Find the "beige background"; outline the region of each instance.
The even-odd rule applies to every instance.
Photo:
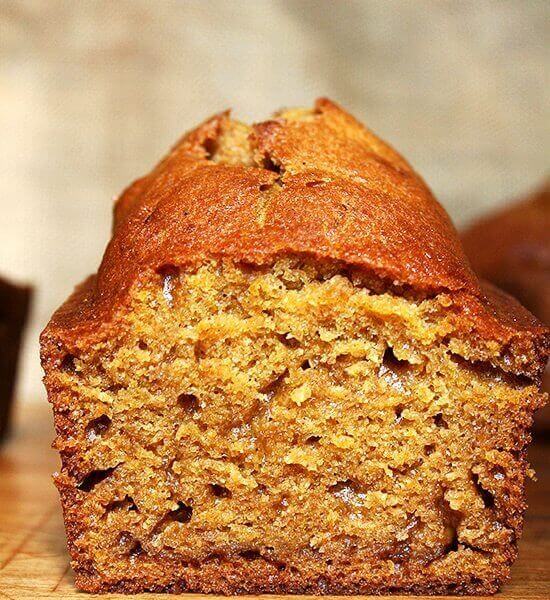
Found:
[[[0,272],[35,283],[38,289],[32,326],[27,339],[20,391],[21,398],[42,400],[36,338],[52,311],[85,275],[96,269],[108,236],[112,198],[132,179],[146,171],[182,132],[215,111],[232,106],[243,119],[261,119],[280,106],[310,104],[316,96],[327,95],[343,104],[400,150],[420,171],[459,225],[537,184],[547,171],[550,139],[549,76],[549,33],[550,3],[543,1],[305,1],[299,0],[251,1],[0,1]]]

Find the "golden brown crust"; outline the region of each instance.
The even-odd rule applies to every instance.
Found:
[[[90,280],[52,319],[44,339],[51,336],[69,345],[108,326],[114,311],[124,305],[128,291],[140,273],[170,264],[193,265],[210,258],[224,257],[256,264],[272,263],[279,256],[293,254],[338,260],[360,268],[391,286],[423,294],[448,292],[463,311],[464,331],[474,330],[483,338],[523,347],[528,358],[521,364],[512,364],[509,369],[535,377],[540,376],[548,349],[548,332],[517,304],[508,302],[503,310],[501,295],[483,290],[471,270],[449,218],[424,183],[403,158],[334,103],[323,98],[315,103],[315,110],[302,117],[283,116],[253,126],[250,142],[256,166],[220,164],[209,159],[209,149],[229,121],[229,112],[218,114],[185,136],[149,175],[140,179],[126,190],[115,207],[115,230],[96,278]]]

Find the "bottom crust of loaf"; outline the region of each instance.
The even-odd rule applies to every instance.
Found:
[[[163,583],[158,582],[164,579],[165,572],[161,564],[157,573],[146,574],[140,579],[107,581],[93,572],[77,571],[75,578],[76,587],[82,591],[101,594],[106,593],[136,594],[145,592],[179,594],[186,593],[218,594],[227,595],[258,594],[339,595],[467,595],[491,595],[496,593],[509,575],[508,571],[501,574],[502,578],[485,580],[475,577],[459,582],[450,582],[445,579],[398,585],[386,580],[375,582],[354,579],[353,574],[335,572],[309,580],[302,574],[294,574],[287,571],[275,572],[269,563],[258,564],[254,563],[245,565],[232,563],[209,565]]]

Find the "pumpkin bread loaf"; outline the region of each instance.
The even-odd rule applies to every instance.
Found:
[[[545,402],[538,389],[549,346],[548,330],[511,298],[475,278],[448,217],[424,183],[403,158],[335,104],[323,98],[310,110],[289,110],[250,127],[222,112],[186,135],[150,174],[131,185],[116,203],[114,231],[98,273],[86,280],[54,315],[41,339],[45,382],[53,408],[62,468],[57,477],[77,587],[92,592],[185,591],[227,593],[493,593],[508,576],[522,528],[525,478],[530,474],[525,453],[534,411]]]

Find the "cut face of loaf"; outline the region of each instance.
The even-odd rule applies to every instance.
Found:
[[[56,479],[62,498],[77,586],[88,591],[143,591],[367,593],[371,592],[492,593],[508,575],[522,523],[525,450],[533,412],[543,401],[532,381],[500,370],[506,348],[457,334],[457,308],[446,292],[422,296],[374,289],[359,272],[337,261],[321,261],[294,255],[261,267],[229,260],[211,260],[193,268],[168,265],[156,271],[145,271],[129,291],[127,303],[104,338],[66,354],[47,370],[46,384],[55,397],[54,408],[63,469]]]

